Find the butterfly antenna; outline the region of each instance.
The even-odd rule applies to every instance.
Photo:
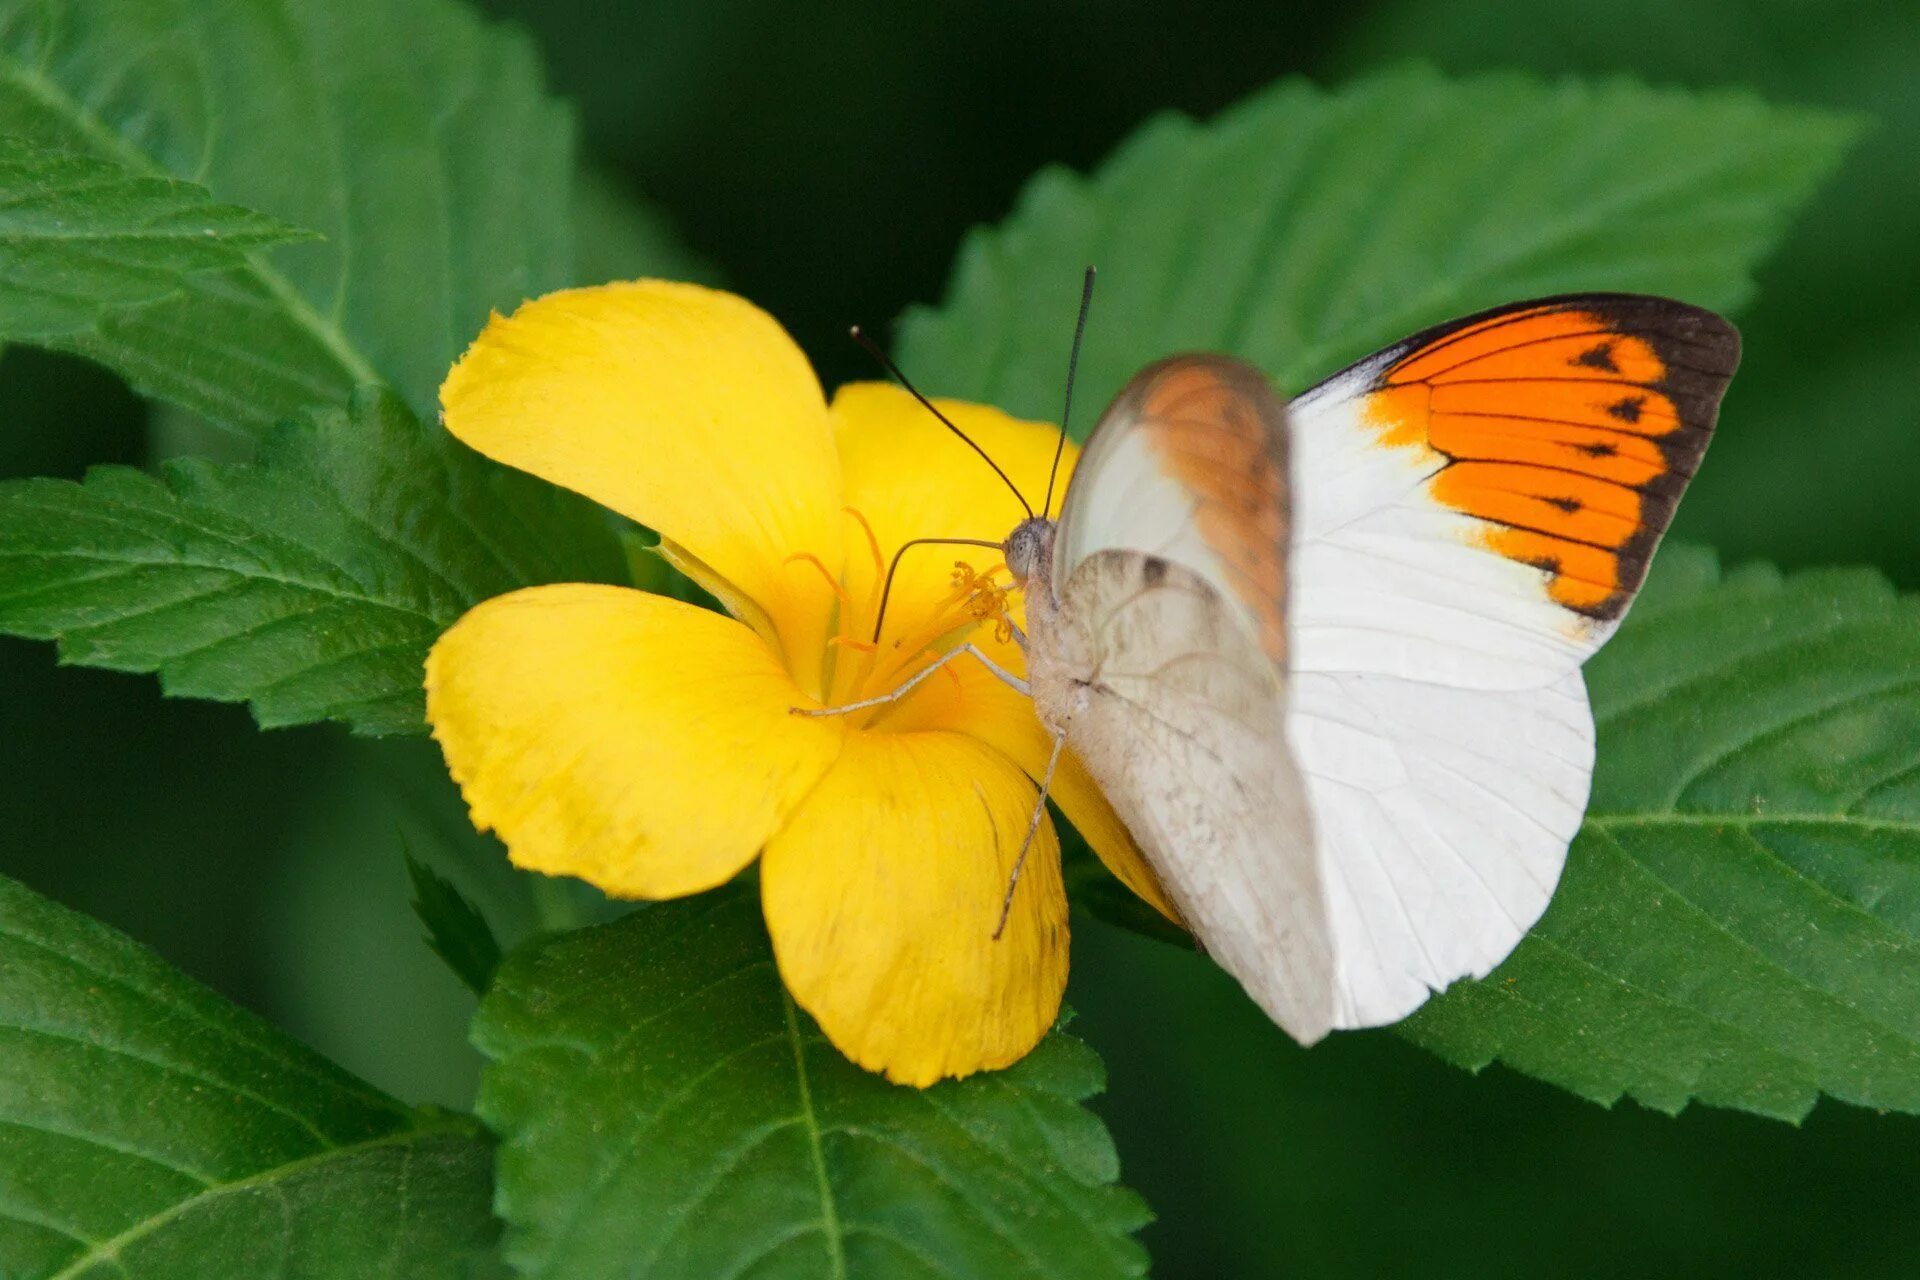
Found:
[[[1059,437],[1049,473],[1046,495],[1041,514],[1046,515],[1050,510],[1058,470],[1068,436],[1073,390],[1077,372],[1077,367],[1096,277],[1095,267],[1088,265],[1085,271],[1082,295],[1070,354],[1063,411]]]
[[[978,454],[1009,488],[1030,518],[1034,515],[1034,510],[1019,489],[1007,474],[980,445],[960,429],[908,380],[891,358],[869,337],[861,327],[856,325],[851,328],[851,335],[886,371],[897,383],[911,394],[944,425]]]

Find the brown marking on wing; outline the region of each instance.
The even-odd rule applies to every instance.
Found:
[[[1714,314],[1670,300],[1624,295],[1588,295],[1520,304],[1428,331],[1401,345],[1366,397],[1361,412],[1386,446],[1428,448],[1442,459],[1427,489],[1442,504],[1487,522],[1479,543],[1502,556],[1542,569],[1550,597],[1575,612],[1604,620],[1620,616],[1644,578],[1648,562],[1708,444],[1724,390],[1738,360],[1738,334]]]
[[[1276,665],[1286,661],[1285,619],[1288,506],[1284,409],[1259,372],[1240,362],[1214,356],[1184,356],[1163,362],[1141,375],[1138,412],[1143,432],[1164,468],[1196,500],[1195,524],[1205,544],[1221,559],[1237,597],[1256,618],[1262,650]]]

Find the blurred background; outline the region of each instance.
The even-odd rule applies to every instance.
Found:
[[[1753,89],[1772,98],[1862,110],[1876,126],[1762,275],[1760,300],[1742,316],[1748,360],[1727,401],[1712,463],[1681,513],[1679,534],[1784,564],[1873,563],[1906,587],[1920,587],[1920,402],[1920,8],[1910,0],[1558,0],[1395,0],[1166,6],[1126,0],[798,6],[771,0],[486,0],[484,7],[527,26],[547,50],[554,85],[578,104],[587,148],[616,183],[656,203],[719,277],[784,318],[831,384],[871,372],[843,332],[938,298],[962,232],[1004,214],[1023,179],[1048,162],[1086,168],[1157,110],[1209,115],[1283,73],[1330,78],[1417,57],[1454,71],[1507,67]],[[1608,1112],[1497,1068],[1473,1079],[1384,1033],[1348,1035],[1303,1054],[1193,954],[1077,920],[1072,1004],[1110,1071],[1104,1100],[1126,1173],[1161,1217],[1146,1233],[1158,1277],[1634,1275],[1908,1277],[1920,1272],[1920,1120],[1822,1104],[1801,1128],[1699,1109],[1673,1120],[1626,1104]],[[0,869],[151,944],[176,963],[405,1098],[467,1105],[478,1065],[463,1041],[471,1000],[421,944],[408,908],[400,842],[469,839],[426,744],[362,744],[325,728],[257,734],[243,709],[161,700],[154,680],[56,668],[50,646],[0,640]],[[108,377],[70,360],[10,349],[0,359],[0,475],[77,475],[91,462],[145,463],[155,447],[143,405]]]

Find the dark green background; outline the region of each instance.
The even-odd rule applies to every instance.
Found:
[[[1155,110],[1208,114],[1282,73],[1332,76],[1415,56],[1458,70],[1512,65],[1556,73],[1633,73],[1665,83],[1751,86],[1773,98],[1863,109],[1879,124],[1763,276],[1761,300],[1740,318],[1749,346],[1713,455],[1681,517],[1685,535],[1787,564],[1867,562],[1920,587],[1920,162],[1920,9],[1907,0],[1811,6],[1792,0],[1485,1],[1169,6],[1141,3],[809,6],[759,0],[614,5],[594,0],[490,0],[489,8],[531,26],[549,52],[554,83],[579,103],[590,152],[659,205],[728,282],[785,318],[831,383],[870,372],[842,332],[937,298],[962,231],[1003,214],[1023,178],[1050,161],[1086,167]],[[1147,1233],[1159,1276],[1912,1276],[1920,1266],[1920,1121],[1823,1104],[1801,1128],[1699,1110],[1673,1120],[1626,1105],[1609,1113],[1498,1069],[1474,1080],[1379,1032],[1300,1052],[1195,956],[1079,921],[1072,998],[1110,1069],[1109,1117],[1127,1172],[1162,1217]],[[0,819],[6,872],[121,927],[366,1075],[410,1097],[467,1103],[476,1065],[462,1038],[470,1000],[417,941],[398,853],[398,814],[441,785],[424,744],[355,744],[331,729],[257,734],[243,709],[162,701],[153,680],[55,668],[50,646],[0,644]],[[11,350],[0,361],[0,475],[77,474],[88,463],[148,459],[144,408],[108,378],[66,360]]]

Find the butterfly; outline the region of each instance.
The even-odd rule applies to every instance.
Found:
[[[1257,368],[1227,355],[1174,355],[1136,373],[1097,423],[1074,470],[1056,521],[1047,503],[1013,529],[1000,549],[1025,598],[1025,679],[962,646],[1030,698],[1054,744],[1034,828],[1059,754],[1070,747],[1100,785],[1201,946],[1296,1040],[1399,1020],[1460,977],[1482,977],[1507,956],[1547,907],[1587,804],[1594,764],[1594,727],[1580,667],[1619,627],[1708,443],[1740,350],[1737,330],[1714,313],[1667,298],[1593,292],[1514,303],[1418,332],[1284,402]],[[1089,271],[1069,369],[1068,400],[1093,282]]]

